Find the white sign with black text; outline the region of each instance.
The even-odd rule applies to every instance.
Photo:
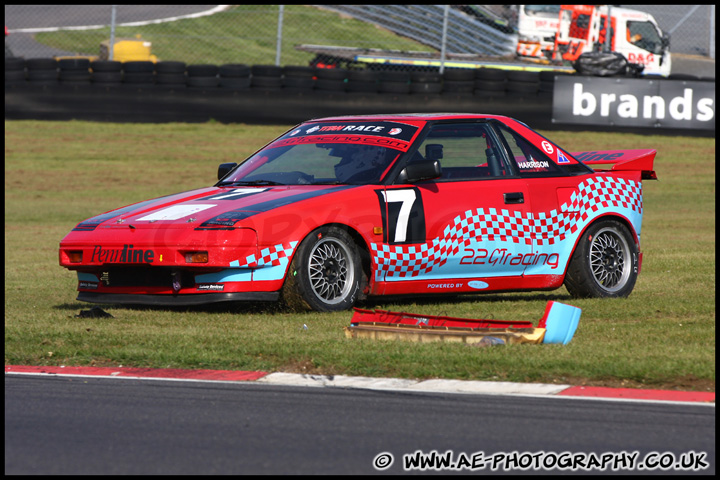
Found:
[[[715,82],[637,78],[618,78],[558,76],[555,81],[553,100],[553,123],[564,123],[598,125],[667,128],[680,128],[710,130],[715,130]]]

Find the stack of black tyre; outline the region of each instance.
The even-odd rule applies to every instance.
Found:
[[[157,85],[169,88],[185,88],[187,85],[186,66],[185,62],[177,61],[161,61],[155,64],[156,80]]]
[[[539,85],[539,72],[535,71],[517,70],[509,70],[507,73],[507,79],[506,90],[508,95],[517,96],[536,96]]]
[[[347,92],[352,93],[376,93],[378,90],[378,86],[380,78],[379,72],[368,69],[359,69],[357,70],[350,70],[348,75]]]
[[[66,85],[74,85],[78,86],[89,85],[91,77],[90,68],[90,60],[87,58],[67,58],[58,60],[59,72],[59,79],[61,84]]]
[[[410,76],[409,72],[403,71],[383,70],[385,71],[380,71],[378,90],[380,93],[395,94],[406,94],[410,93]]]
[[[251,86],[257,88],[271,88],[273,89],[282,87],[282,67],[274,65],[253,65],[251,68]]]
[[[192,64],[186,66],[187,80],[187,86],[190,88],[209,88],[213,89],[219,87],[219,68],[217,65],[209,64]]]
[[[443,78],[437,71],[426,72],[420,71],[411,72],[410,77],[410,92],[414,94],[437,94],[441,93],[443,86],[442,82]]]
[[[155,85],[155,64],[151,61],[128,61],[122,63],[123,71],[123,84],[132,87],[143,88]]]
[[[282,68],[282,86],[287,89],[303,91],[312,90],[315,84],[316,67],[307,66],[286,66]]]
[[[333,92],[345,92],[350,70],[342,68],[317,68],[317,78],[315,82],[315,90]]]
[[[26,80],[26,74],[25,67],[26,63],[24,58],[20,57],[5,57],[5,86],[14,85],[18,85],[25,84]]]
[[[475,71],[474,94],[477,95],[489,97],[506,95],[505,94],[507,75],[506,70],[495,68],[479,68]]]
[[[221,88],[230,89],[246,89],[250,87],[251,83],[251,78],[250,76],[251,70],[249,66],[245,64],[224,64],[219,67],[219,84]]]
[[[31,85],[56,85],[58,81],[58,63],[56,59],[50,58],[32,58],[26,60],[27,75],[27,79]]]
[[[122,62],[111,60],[96,60],[90,63],[91,75],[91,81],[94,85],[101,86],[114,86],[122,84],[123,76],[122,70],[123,66]]]
[[[446,94],[472,94],[475,88],[475,72],[473,69],[457,68],[447,68],[443,74],[443,85],[442,92]]]

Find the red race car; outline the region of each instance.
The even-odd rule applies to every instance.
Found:
[[[220,164],[216,185],[141,202],[81,221],[60,243],[59,265],[78,272],[78,301],[118,304],[190,305],[229,301],[283,301],[292,306],[328,311],[348,309],[365,296],[449,294],[557,289],[564,283],[571,294],[584,297],[621,297],[631,294],[641,266],[642,179],[656,179],[653,169],[655,150],[621,150],[569,153],[519,121],[502,116],[474,114],[405,114],[336,117],[312,120],[296,126],[241,163]],[[602,171],[587,166],[608,163]]]

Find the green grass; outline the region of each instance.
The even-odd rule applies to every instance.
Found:
[[[571,299],[564,288],[552,292],[461,297],[453,301],[421,299],[404,301],[379,299],[367,307],[461,317],[538,321],[548,300],[557,300],[583,309],[576,337],[567,345],[527,345],[481,348],[458,344],[432,344],[345,339],[343,327],[350,324],[351,313],[291,313],[266,304],[175,309],[102,306],[113,318],[77,318],[77,314],[91,305],[76,301],[76,275],[58,266],[58,242],[82,219],[129,203],[213,184],[218,163],[240,160],[282,132],[287,127],[207,124],[119,124],[80,122],[5,121],[5,364],[79,365],[230,369],[417,378],[446,378],[704,390],[715,390],[715,139],[570,132],[543,132],[570,151],[651,147],[659,151],[655,164],[660,180],[644,182],[643,268],[633,294],[627,299]]]
[[[116,28],[116,38],[136,38],[139,34],[143,40],[152,42],[151,52],[161,60],[178,60],[190,63],[222,64],[227,63],[264,64],[275,64],[278,20],[278,7],[266,5],[236,5],[225,11],[209,16],[151,25]],[[314,7],[298,5],[285,5],[284,10],[280,64],[285,65],[307,65],[316,55],[295,49],[298,44],[330,45],[403,50],[435,51],[429,47],[362,21]],[[35,37],[38,42],[67,51],[85,55],[99,55],[100,43],[110,39],[110,27],[101,29],[84,31],[76,30],[40,33]]]

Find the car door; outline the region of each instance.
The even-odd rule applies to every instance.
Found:
[[[540,149],[518,133],[505,126],[497,125],[496,130],[526,187],[527,197],[532,205],[532,210],[528,216],[529,221],[528,226],[532,240],[531,253],[524,262],[523,274],[526,279],[526,286],[532,288],[556,286],[561,280],[579,232],[576,228],[580,211],[573,207],[572,197],[577,194],[580,184],[586,177],[583,173],[590,173],[589,169],[570,160],[559,148],[548,141],[540,141]],[[574,164],[574,171],[569,165]]]
[[[391,282],[418,280],[428,282],[428,288],[444,291],[450,289],[467,289],[467,279],[512,277],[523,275],[523,260],[531,251],[532,246],[527,230],[527,220],[530,209],[527,186],[509,167],[506,157],[499,152],[500,142],[486,122],[435,123],[430,129],[414,158],[438,159],[443,169],[441,178],[409,185],[392,185],[377,194],[385,213],[385,230],[380,280]],[[488,282],[474,282],[474,284],[489,287]]]

